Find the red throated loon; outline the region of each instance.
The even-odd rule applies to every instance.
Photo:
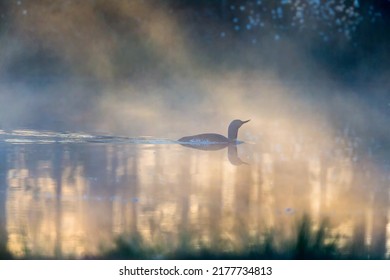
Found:
[[[183,137],[178,140],[180,142],[192,143],[213,144],[223,144],[236,143],[239,128],[245,123],[249,122],[250,120],[243,121],[239,120],[233,120],[230,124],[228,128],[228,137],[219,134],[213,133],[197,134],[199,135],[187,136]]]

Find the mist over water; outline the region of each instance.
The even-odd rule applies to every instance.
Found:
[[[255,33],[236,32],[234,26],[244,25],[245,10],[250,14],[249,9],[258,12],[256,1],[247,1],[247,5],[239,5],[233,1],[222,6],[214,5],[178,4],[160,1],[123,1],[119,3],[107,3],[103,1],[66,1],[62,3],[53,3],[46,1],[7,1],[2,8],[1,49],[1,122],[3,127],[53,128],[124,133],[133,136],[144,134],[159,136],[177,133],[174,137],[197,129],[224,130],[232,118],[287,118],[293,121],[297,114],[312,116],[325,119],[336,112],[342,115],[345,110],[370,110],[366,100],[377,98],[379,102],[387,102],[388,81],[385,77],[389,68],[383,69],[388,55],[378,46],[378,53],[369,53],[370,58],[379,62],[374,69],[364,64],[371,59],[355,55],[353,63],[344,62],[349,58],[333,59],[337,65],[330,67],[322,62],[333,53],[324,51],[338,39],[340,54],[357,53],[356,41],[329,36],[330,43],[315,40],[311,32],[281,34],[277,29],[277,22],[272,26],[272,18],[261,20],[269,28]],[[279,8],[286,10],[289,4],[281,3]],[[377,113],[389,115],[386,107]],[[222,11],[226,20],[218,20]],[[344,68],[344,73],[339,74],[337,68]],[[309,22],[320,27],[322,22]],[[279,40],[271,37],[279,32]],[[358,108],[365,102],[368,108]],[[269,9],[278,7],[270,4]],[[356,112],[351,118],[358,118]],[[256,22],[251,20],[254,29]]]
[[[175,188],[184,185],[187,177],[194,179],[187,187],[192,189],[195,200],[207,193],[218,196],[219,191],[208,190],[210,184],[229,185],[229,175],[236,174],[237,202],[245,204],[249,192],[237,189],[248,184],[253,192],[273,194],[279,209],[296,208],[314,209],[315,198],[310,203],[301,201],[291,186],[320,193],[328,208],[336,196],[343,202],[343,196],[321,192],[325,185],[342,186],[349,195],[357,184],[361,195],[349,204],[357,208],[357,201],[370,192],[365,189],[371,187],[388,196],[390,141],[390,98],[389,37],[385,30],[389,23],[388,1],[308,1],[233,1],[44,1],[5,1],[0,4],[0,145],[4,158],[10,158],[7,186],[20,188],[25,183],[9,181],[19,174],[25,179],[33,176],[31,162],[47,162],[45,167],[38,167],[37,177],[47,179],[45,171],[52,170],[51,179],[66,178],[83,194],[93,177],[99,181],[99,191],[106,185],[120,185],[118,192],[112,190],[106,198],[122,195],[130,200],[138,195],[128,195],[125,184],[109,181],[123,177],[137,191],[152,184],[139,182],[131,176],[147,178],[138,168],[131,169],[136,162],[156,175],[154,183],[161,187],[166,184],[156,177],[169,173],[165,163],[186,162],[188,169],[172,168],[174,174],[182,174],[177,180],[170,179]],[[250,166],[233,171],[226,149],[212,153],[182,149],[169,142],[183,136],[211,132],[227,135],[227,127],[232,119],[252,120],[240,129],[239,138],[247,143],[238,146],[238,157]],[[120,159],[115,144],[132,144],[123,148],[129,158],[111,169],[117,175],[101,178],[90,174],[107,167],[91,165],[86,158],[76,159],[79,135],[88,135],[108,148],[96,148],[95,156]],[[70,148],[54,146],[47,149],[70,157],[66,164],[44,155],[45,145],[57,145],[70,136],[75,136]],[[274,185],[289,187],[292,193],[288,202],[281,198],[281,191],[273,189]],[[225,175],[211,175],[212,171],[199,170],[200,163]],[[55,171],[65,165],[70,173],[59,176]],[[174,213],[168,193],[160,195]],[[162,157],[160,162],[154,154],[144,155],[150,148]],[[276,217],[264,215],[271,226]],[[30,150],[31,163],[17,164],[25,161]],[[86,147],[85,158],[95,154]],[[269,201],[259,194],[256,202]],[[161,138],[167,140],[165,147],[159,147]],[[243,214],[258,210],[254,205],[252,210],[244,209]],[[179,199],[180,209],[188,203]],[[301,181],[298,177],[304,174],[309,179]],[[174,196],[179,198],[183,195],[178,189]],[[389,209],[387,200],[382,203],[384,209]],[[135,144],[127,139],[143,140]],[[208,174],[202,179],[198,173]]]

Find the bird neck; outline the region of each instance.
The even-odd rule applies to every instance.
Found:
[[[228,131],[228,139],[232,141],[233,141],[237,140],[238,132],[238,128],[229,126]]]

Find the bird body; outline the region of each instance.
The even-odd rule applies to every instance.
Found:
[[[229,139],[226,137],[222,135],[214,133],[203,133],[205,134],[200,134],[196,135],[183,137],[178,140],[178,141],[183,142],[189,142],[194,143],[198,142],[213,143],[229,143]]]
[[[222,135],[214,133],[209,133],[199,134],[191,136],[186,136],[179,139],[178,141],[190,144],[205,144],[203,145],[212,144],[223,144],[236,143],[237,141],[238,132],[239,128],[245,123],[250,121],[249,120],[245,121],[237,120],[233,120],[230,124],[228,128],[228,137],[226,137]]]

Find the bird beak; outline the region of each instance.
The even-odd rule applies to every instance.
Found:
[[[249,122],[251,120],[245,120],[247,121],[243,121],[242,124]]]

